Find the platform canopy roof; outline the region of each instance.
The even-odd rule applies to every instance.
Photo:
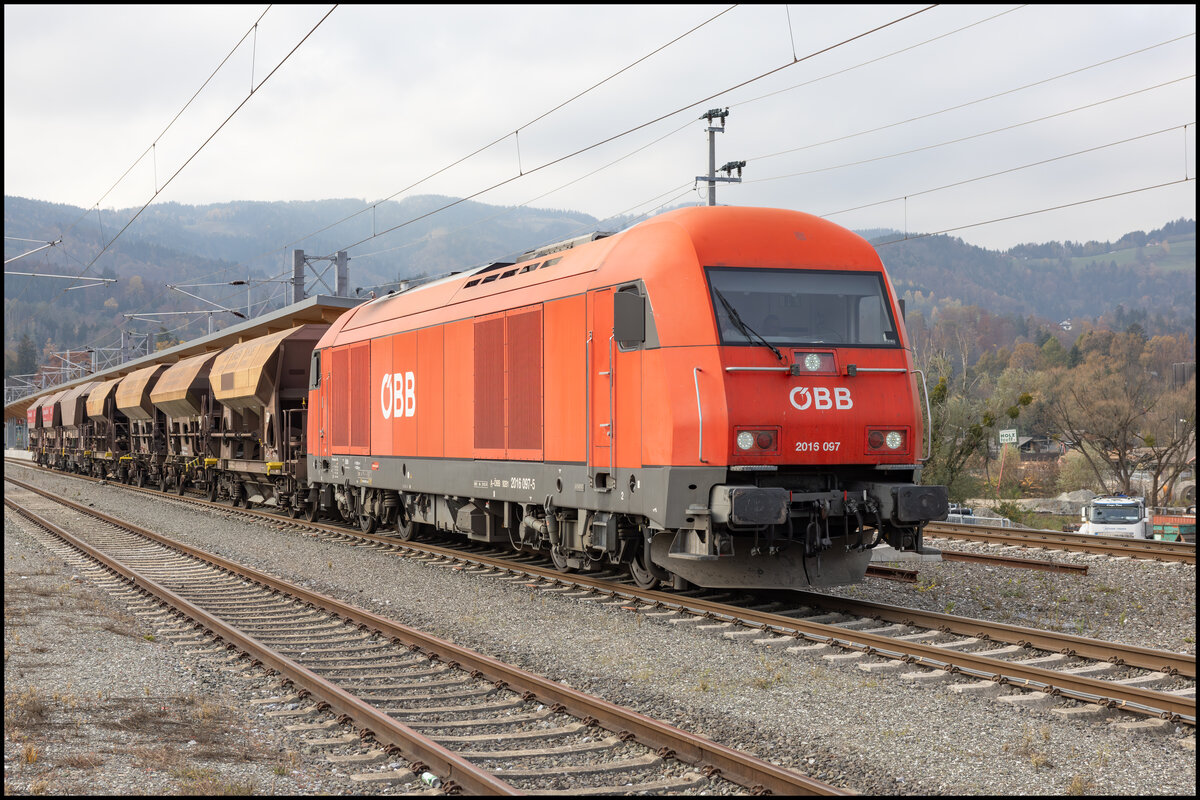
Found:
[[[224,329],[103,371],[40,390],[5,405],[5,419],[25,420],[27,409],[41,397],[54,394],[86,382],[110,380],[156,364],[173,364],[182,359],[227,348],[236,344],[304,324],[330,324],[348,310],[366,301],[366,298],[353,298],[319,295]]]

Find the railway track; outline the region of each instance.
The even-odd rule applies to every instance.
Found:
[[[1163,561],[1177,561],[1194,565],[1196,561],[1196,547],[1194,543],[1171,542],[1110,537],[1022,528],[997,528],[989,526],[958,523],[929,523],[924,530],[927,536],[1024,547],[1051,549]]]
[[[522,576],[535,586],[584,599],[608,601],[677,624],[692,624],[732,638],[747,639],[768,647],[859,660],[866,671],[907,669],[910,680],[941,680],[953,675],[978,681],[962,690],[990,693],[1005,686],[1027,689],[1031,704],[1076,700],[1081,712],[1115,708],[1186,725],[1195,725],[1194,656],[1093,640],[1066,634],[903,608],[860,603],[814,594],[801,595],[803,606],[795,599],[764,608],[761,598],[745,598],[740,606],[710,592],[642,592],[610,575],[566,575],[544,565],[547,560],[528,555],[512,558],[471,546],[443,547],[429,543],[401,542],[394,537],[366,535],[328,526],[295,522],[273,514],[216,506],[225,513],[253,515],[281,526],[303,528],[334,539],[391,549],[409,556],[498,576]]]
[[[281,702],[303,700],[314,711],[326,710],[356,726],[379,746],[361,755],[364,762],[398,753],[411,765],[387,780],[408,781],[422,777],[446,791],[479,794],[550,793],[593,794],[688,791],[730,793],[730,783],[754,793],[843,794],[837,788],[764,761],[370,613],[6,478],[25,491],[5,492],[7,506],[186,618],[163,633],[168,638],[201,640],[196,630],[281,676],[296,688],[296,696],[276,698]],[[30,497],[53,509],[40,514],[27,507]],[[59,522],[87,530],[83,537],[73,535]]]

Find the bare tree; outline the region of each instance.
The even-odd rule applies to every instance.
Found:
[[[1169,489],[1185,469],[1190,468],[1189,459],[1194,459],[1196,436],[1196,383],[1194,375],[1184,386],[1164,393],[1159,402],[1147,418],[1141,434],[1143,444],[1141,463],[1152,478],[1148,498],[1151,504],[1166,505],[1171,501]],[[1162,498],[1158,497],[1163,489],[1168,489]]]
[[[1155,475],[1153,489],[1156,494],[1164,477],[1169,479],[1178,475],[1177,467],[1195,435],[1195,381],[1178,390],[1171,390],[1164,376],[1148,369],[1143,356],[1145,341],[1137,332],[1115,334],[1106,352],[1090,351],[1083,364],[1073,369],[1056,369],[1046,405],[1048,418],[1074,443],[1074,448],[1083,455],[1104,487],[1131,494],[1134,472],[1145,469]]]

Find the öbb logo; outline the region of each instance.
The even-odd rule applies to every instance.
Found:
[[[403,373],[383,374],[380,393],[381,409],[384,419],[406,417],[412,417],[415,413],[415,377],[412,371]]]
[[[792,405],[799,410],[804,411],[811,407],[817,410],[827,410],[831,409],[846,410],[853,408],[853,402],[848,388],[841,387],[831,390],[827,387],[813,387],[810,392],[810,387],[796,387],[791,391],[789,398]]]

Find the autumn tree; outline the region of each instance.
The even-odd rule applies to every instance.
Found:
[[[956,374],[956,359],[951,354],[939,353],[925,361],[924,370],[935,382],[929,393],[932,422],[930,430],[931,450],[923,468],[922,482],[931,485],[947,485],[952,498],[965,499],[969,488],[966,484],[966,468],[973,458],[982,457],[986,469],[990,451],[990,443],[996,438],[999,428],[1013,425],[1023,409],[1033,403],[1034,396],[1023,388],[1033,377],[1019,370],[1007,369],[996,380],[985,374],[966,373]]]
[[[1132,495],[1134,472],[1144,469],[1152,474],[1152,498],[1162,483],[1176,477],[1195,441],[1195,379],[1173,387],[1162,363],[1190,352],[1194,362],[1194,340],[1189,347],[1176,342],[1158,342],[1151,346],[1137,328],[1113,335],[1092,337],[1080,346],[1085,361],[1074,369],[1061,367],[1053,371],[1046,406],[1047,418],[1073,443],[1073,447],[1086,459],[1102,486]],[[1099,345],[1106,340],[1109,345],[1103,351]]]

